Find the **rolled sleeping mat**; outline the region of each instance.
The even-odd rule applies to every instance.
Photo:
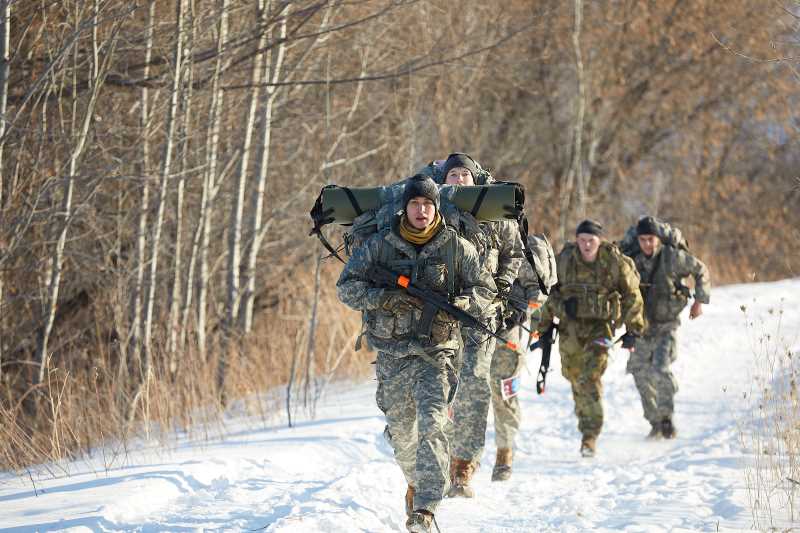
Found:
[[[470,213],[479,221],[497,221],[507,219],[516,220],[523,210],[525,197],[522,185],[511,182],[497,182],[490,185],[458,186],[454,185],[442,186],[441,191],[442,201],[448,201],[461,210]]]
[[[448,185],[440,187],[441,201],[455,205],[459,209],[471,213],[478,221],[495,221],[507,219],[517,219],[524,206],[524,189],[520,184],[509,182],[498,182],[491,185],[462,186]],[[352,224],[355,218],[367,211],[374,210],[389,202],[400,202],[403,188],[396,185],[388,187],[381,186],[368,188],[351,188],[334,185],[328,185],[323,188],[310,215],[318,225],[333,223],[344,225]]]

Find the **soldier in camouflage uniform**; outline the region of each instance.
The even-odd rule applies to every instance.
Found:
[[[381,286],[373,281],[370,273],[376,264],[411,278],[411,283],[447,297],[458,307],[484,320],[483,312],[495,298],[495,285],[490,275],[483,269],[475,248],[446,225],[440,214],[438,188],[430,178],[415,176],[406,185],[403,197],[404,212],[397,217],[391,227],[378,232],[356,249],[345,267],[337,284],[338,298],[352,308],[363,312],[369,347],[378,351],[376,371],[378,383],[376,399],[387,420],[385,435],[408,482],[406,501],[409,531],[429,531],[435,510],[449,487],[449,445],[445,432],[448,404],[456,378],[451,361],[460,346],[460,324],[441,310],[435,314],[428,338],[422,323],[422,302],[402,290]]]
[[[456,397],[453,408],[451,476],[452,486],[448,495],[453,496],[474,497],[474,491],[469,485],[471,478],[478,466],[484,448],[487,423],[491,399],[490,366],[496,343],[492,337],[470,328],[463,328],[462,333],[464,341],[463,360],[459,375],[460,380],[459,393]],[[453,207],[442,212],[447,222],[453,227],[477,249],[482,264],[491,274],[497,287],[498,294],[494,314],[499,316],[522,262],[522,244],[517,221],[484,222],[478,223],[472,215]],[[441,165],[431,164],[425,169],[437,182],[453,185],[486,185],[494,181],[468,154],[452,153]],[[493,323],[489,327],[496,328],[499,324]]]
[[[670,439],[677,435],[673,421],[674,396],[678,389],[677,382],[669,366],[677,358],[677,345],[676,332],[680,322],[679,315],[687,304],[690,292],[684,283],[689,276],[694,279],[695,289],[694,300],[689,313],[690,320],[702,315],[702,305],[710,302],[710,279],[708,270],[704,263],[686,251],[662,241],[664,224],[649,215],[640,219],[635,227],[640,249],[632,256],[641,278],[641,287],[647,323],[643,338],[638,342],[636,351],[631,353],[627,365],[627,371],[632,374],[641,398],[645,418],[651,423],[649,438],[654,439],[662,437]]]
[[[492,474],[492,481],[504,481],[510,478],[512,465],[514,440],[520,425],[521,417],[520,403],[516,394],[504,398],[503,389],[503,380],[514,378],[519,379],[520,372],[525,366],[525,358],[531,339],[531,322],[538,323],[541,318],[541,306],[547,297],[541,292],[540,280],[548,290],[556,281],[556,269],[554,253],[547,239],[543,236],[528,235],[528,246],[535,253],[536,273],[528,261],[523,261],[508,300],[508,312],[499,335],[517,344],[523,352],[498,345],[492,358],[490,374],[492,393],[492,403],[495,427],[496,459]]]
[[[631,259],[623,255],[615,245],[602,239],[603,227],[595,221],[585,220],[578,225],[576,232],[576,243],[567,243],[557,258],[558,282],[545,304],[538,330],[544,339],[555,317],[559,319],[558,328],[560,335],[559,346],[563,376],[571,383],[579,429],[582,435],[581,453],[585,458],[594,456],[598,437],[603,424],[602,387],[601,378],[607,366],[608,350],[611,345],[615,328],[624,323],[626,327],[622,348],[634,349],[637,337],[644,331],[643,305],[639,287],[639,276]]]

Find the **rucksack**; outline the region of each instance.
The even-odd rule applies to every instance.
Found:
[[[528,244],[534,259],[534,269],[540,282],[540,286],[544,285],[548,290],[557,283],[558,279],[557,274],[557,268],[554,249],[547,238],[544,234],[532,234],[528,236]]]
[[[684,237],[680,229],[662,220],[655,219],[657,231],[657,235],[663,244],[669,246],[685,251],[689,252],[689,246],[688,242]],[[634,257],[641,252],[636,232],[636,223],[628,228],[622,240],[617,243],[623,254],[629,257]]]
[[[369,236],[389,227],[393,218],[402,210],[402,198],[405,184],[404,180],[393,185],[367,188],[352,188],[330,185],[323,187],[310,213],[314,225],[309,235],[317,234],[324,246],[336,257],[344,262],[322,233],[324,226],[332,223],[351,227],[344,237],[348,255],[351,249],[365,241]],[[442,209],[453,208],[469,213],[478,221],[520,220],[523,216],[525,194],[522,185],[511,182],[495,182],[491,185],[462,186],[450,185],[439,186]]]

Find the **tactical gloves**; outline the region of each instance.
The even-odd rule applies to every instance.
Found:
[[[506,280],[502,278],[494,280],[497,288],[497,298],[504,300],[506,300],[511,292],[512,286],[513,285]]]
[[[635,351],[636,340],[640,336],[632,332],[626,332],[622,337],[622,348],[631,351]]]
[[[517,308],[513,306],[509,305],[506,310],[504,318],[504,323],[505,329],[511,329],[516,326],[525,323],[527,319],[527,315],[525,310]]]
[[[383,310],[391,313],[394,312],[407,311],[413,308],[421,309],[423,305],[421,300],[402,291],[390,291],[386,290],[383,295],[380,302],[380,306]]]

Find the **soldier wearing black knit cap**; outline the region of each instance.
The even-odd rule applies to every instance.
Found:
[[[688,304],[690,291],[685,284],[687,277],[694,280],[694,300],[689,311],[689,318],[694,319],[702,315],[702,305],[710,302],[710,276],[706,265],[686,249],[673,245],[672,241],[664,240],[667,225],[650,215],[640,218],[635,228],[639,249],[631,255],[641,279],[641,291],[644,301],[647,326],[635,352],[630,354],[626,371],[632,374],[641,399],[644,415],[651,425],[648,439],[675,438],[677,433],[674,423],[674,397],[678,390],[677,381],[669,366],[677,359],[677,329],[680,324],[680,314]]]
[[[603,426],[602,384],[600,380],[608,364],[608,350],[612,347],[615,329],[624,324],[627,332],[623,337],[623,347],[632,351],[645,326],[642,311],[643,306],[639,288],[639,277],[632,261],[613,244],[603,239],[603,226],[596,221],[584,220],[576,227],[576,242],[566,244],[557,257],[557,271],[558,283],[551,292],[543,308],[541,320],[537,328],[543,341],[553,338],[547,333],[557,317],[560,337],[559,345],[562,373],[571,384],[579,430],[582,435],[580,451],[584,457],[593,457],[596,450],[596,443]]]
[[[436,183],[423,176],[416,176],[405,182],[403,211],[394,218],[391,226],[374,234],[353,252],[337,283],[337,295],[343,303],[364,314],[365,336],[370,348],[376,350],[377,405],[385,415],[387,424],[384,432],[407,482],[406,498],[407,530],[415,532],[430,531],[433,516],[449,487],[449,444],[446,432],[448,405],[451,400],[451,384],[455,384],[453,359],[461,345],[460,324],[455,318],[440,310],[430,319],[423,319],[423,303],[403,289],[378,283],[370,274],[378,266],[388,269],[473,315],[481,318],[495,297],[495,283],[483,267],[474,247],[443,222],[439,207],[439,193]]]

